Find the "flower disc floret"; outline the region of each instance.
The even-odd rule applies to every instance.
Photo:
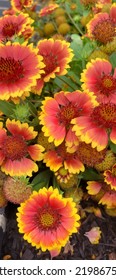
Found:
[[[30,197],[23,204],[22,202],[19,208],[18,207],[17,219],[19,230],[19,232],[24,234],[24,239],[26,240],[38,249],[39,247],[43,251],[47,250],[51,251],[55,249],[59,249],[66,244],[72,234],[78,231],[80,217],[77,213],[76,205],[71,198],[64,198],[59,194],[58,189],[53,189],[53,187],[47,188],[49,189],[44,188],[39,190],[38,192],[34,191]]]

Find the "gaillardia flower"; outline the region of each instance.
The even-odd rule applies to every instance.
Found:
[[[116,164],[114,164],[111,170],[106,170],[104,173],[104,180],[109,186],[110,184],[111,189],[114,189],[116,192]]]
[[[54,12],[56,8],[60,7],[58,6],[60,5],[56,4],[52,3],[54,4],[50,4],[46,6],[39,11],[39,17],[43,17],[48,15]]]
[[[90,145],[91,142],[92,148],[96,148],[99,151],[105,149],[108,144],[109,138],[115,145],[116,143],[116,104],[112,103],[108,102],[110,103],[102,103],[95,107],[90,115],[86,116],[81,116],[74,119],[70,122],[74,125],[72,129],[79,138],[86,143]]]
[[[40,119],[40,123],[42,126],[42,132],[43,130],[45,136],[48,137],[48,141],[50,142],[54,141],[55,145],[57,146],[62,143],[65,138],[67,146],[71,146],[74,144],[78,143],[78,140],[75,134],[72,130],[71,120],[77,117],[84,115],[89,115],[92,110],[92,106],[97,103],[94,98],[93,98],[89,95],[86,93],[76,90],[78,91],[72,92],[64,92],[62,91],[54,95],[54,98],[50,97],[46,97],[44,101],[41,103],[43,104],[39,119]]]
[[[95,195],[95,197],[98,201],[98,203],[104,205],[108,207],[106,208],[116,208],[116,191],[112,189],[111,190],[111,186],[104,182],[88,181],[87,184],[88,184],[87,187],[88,192],[92,197],[92,199]]]
[[[53,79],[57,76],[65,75],[67,73],[67,69],[70,68],[69,63],[71,62],[73,55],[72,50],[70,47],[70,43],[69,43],[64,40],[54,40],[52,38],[48,39],[40,40],[37,46],[38,48],[38,55],[42,56],[43,57],[43,61],[45,65],[44,71],[45,71],[41,78],[38,82],[37,86],[34,88],[35,94],[37,91],[37,93],[41,91],[44,85],[44,82],[48,82],[52,77]]]
[[[98,13],[93,17],[95,18],[91,19],[87,25],[87,30],[88,36],[92,39],[93,39],[101,43],[101,44],[105,44],[113,40],[116,35],[116,4],[114,3],[111,7],[109,15],[108,13]]]
[[[83,164],[79,159],[77,154],[75,153],[77,152],[71,153],[67,152],[67,150],[64,141],[62,144],[57,147],[54,147],[54,149],[49,150],[46,152],[44,154],[43,162],[45,163],[47,167],[49,167],[51,171],[56,172],[57,170],[57,174],[61,172],[62,174],[61,170],[66,173],[63,175],[66,175],[67,179],[69,178],[70,174],[75,174],[80,172],[81,171],[83,172],[85,169]],[[67,172],[68,169],[68,174]],[[60,172],[59,170],[60,168]]]
[[[37,136],[37,132],[35,131],[34,131],[33,127],[29,127],[27,123],[25,123],[21,124],[20,121],[11,120],[7,119],[6,123],[6,127],[9,133],[7,133],[6,129],[2,128],[2,124],[0,124],[0,161],[1,169],[4,173],[8,175],[8,173],[11,177],[16,176],[32,176],[32,171],[37,172],[38,170],[38,165],[33,161],[40,161],[44,158],[42,153],[44,149],[41,145],[37,144],[29,144],[29,146],[27,141],[29,141],[33,139]]]
[[[104,59],[96,58],[98,59],[92,60],[90,61],[92,62],[88,62],[86,66],[86,69],[84,69],[82,74],[81,75],[81,81],[83,82],[82,86],[83,90],[90,92],[94,92],[95,95],[99,103],[100,102],[104,103],[109,102],[111,102],[116,104],[116,69],[115,69],[113,74],[113,71],[112,66],[110,62]]]
[[[23,92],[28,92],[31,88],[31,87],[36,85],[36,80],[41,77],[41,73],[43,73],[42,67],[43,69],[44,65],[41,56],[37,55],[37,49],[34,49],[32,44],[28,45],[27,46],[24,42],[21,46],[19,43],[15,43],[11,44],[9,41],[6,45],[0,44],[0,99],[4,100],[8,100],[11,97],[20,97],[25,93]]]
[[[24,234],[24,239],[26,240],[38,249],[41,248],[42,251],[50,250],[49,251],[56,249],[56,248],[61,249],[61,247],[66,245],[67,242],[72,234],[77,232],[80,225],[79,221],[81,217],[77,213],[76,205],[71,198],[64,198],[59,193],[58,189],[54,189],[51,187],[47,189],[45,187],[36,192],[35,190],[32,194],[23,204],[22,202],[19,208],[18,207],[17,219],[19,230],[19,232]]]
[[[13,38],[13,36],[23,36],[23,32],[27,30],[28,26],[32,26],[30,25],[34,22],[33,21],[28,15],[21,13],[20,14],[16,16],[17,15],[8,15],[0,18],[0,41],[4,41],[9,40]]]
[[[11,0],[11,5],[13,9],[17,12],[19,12],[26,8],[30,8],[32,6],[33,2],[33,0]]]

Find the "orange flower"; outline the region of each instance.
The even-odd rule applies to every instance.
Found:
[[[54,12],[57,7],[58,9],[59,5],[55,4],[50,4],[46,6],[39,11],[39,16],[42,17],[46,16]]]
[[[32,26],[31,25],[33,22],[33,20],[26,15],[22,13],[20,13],[20,14],[16,16],[17,15],[8,15],[0,18],[0,41],[2,41],[9,40],[13,38],[13,36],[23,36],[23,32],[26,32],[28,26]]]
[[[108,13],[98,13],[93,17],[95,18],[91,19],[87,25],[87,29],[88,35],[91,39],[97,40],[99,42],[103,44],[105,44],[113,40],[116,35],[116,31],[115,27],[116,21],[116,4],[114,3],[111,7],[109,15]]]
[[[19,232],[24,234],[24,239],[26,240],[38,249],[41,248],[43,252],[47,250],[52,251],[56,249],[59,250],[66,244],[72,234],[78,231],[80,217],[77,213],[76,205],[71,198],[63,198],[61,194],[59,194],[58,189],[53,189],[53,187],[47,188],[49,189],[43,188],[38,191],[39,192],[34,191],[27,201],[21,204],[18,210],[17,217]]]
[[[99,151],[103,151],[101,150],[105,149],[108,144],[109,138],[115,145],[116,143],[116,104],[110,103],[102,103],[95,107],[90,115],[86,116],[81,116],[74,119],[71,122],[73,125],[72,131],[73,129],[75,133],[77,137],[78,137],[83,141],[88,144],[91,143],[92,147],[93,148],[95,148]]]
[[[57,147],[54,147],[54,149],[48,150],[48,151],[44,153],[44,157],[43,161],[46,165],[46,166],[50,168],[50,170],[56,172],[57,170],[60,174],[59,169],[61,170],[61,166],[62,167],[67,170],[68,170],[68,174],[66,173],[67,176],[72,173],[73,174],[79,173],[81,170],[83,173],[84,169],[85,169],[83,164],[79,159],[76,153],[77,152],[71,153],[67,152],[64,141],[62,144]]]
[[[13,9],[17,12],[19,12],[26,8],[30,8],[32,6],[33,2],[33,0],[11,0],[11,5]]]
[[[66,141],[66,145],[70,147],[73,145],[78,143],[78,140],[75,134],[72,130],[72,126],[73,127],[70,121],[76,117],[84,115],[88,115],[92,109],[93,104],[97,104],[96,103],[95,99],[88,95],[87,93],[83,92],[76,90],[78,91],[72,92],[64,92],[62,91],[54,95],[54,98],[50,97],[46,97],[44,101],[41,103],[43,104],[39,119],[40,119],[40,124],[42,124],[42,132],[43,130],[45,136],[48,137],[48,141],[50,142],[54,141],[55,145],[57,146],[63,142],[64,140]]]
[[[27,142],[33,139],[37,136],[37,132],[35,131],[34,131],[33,127],[29,127],[27,123],[22,124],[18,121],[12,120],[7,119],[6,123],[6,127],[8,130],[8,135],[6,130],[2,128],[2,124],[0,124],[0,160],[1,170],[6,174],[12,176],[32,176],[32,171],[36,172],[38,171],[38,167],[36,163],[33,161],[39,161],[43,159],[43,157],[42,153],[44,149],[41,145],[37,144],[33,145],[28,145]]]
[[[108,208],[115,208],[116,206],[116,191],[110,188],[112,187],[107,184],[103,182],[89,181],[87,183],[87,187],[88,193],[94,197],[94,196],[98,198],[98,203],[104,205]]]
[[[43,61],[45,65],[44,71],[45,71],[43,75],[42,74],[41,79],[39,79],[36,87],[34,87],[34,92],[36,93],[40,93],[44,85],[44,82],[48,82],[52,77],[53,79],[57,76],[65,75],[67,73],[67,69],[70,68],[69,65],[70,61],[71,62],[73,55],[72,51],[70,47],[70,43],[69,43],[64,40],[54,40],[52,38],[48,39],[40,40],[37,46],[38,48],[38,55],[40,55],[43,57]]]
[[[43,73],[42,67],[43,69],[44,65],[41,56],[37,55],[37,49],[34,49],[32,44],[28,45],[27,46],[24,42],[21,46],[19,43],[15,43],[11,44],[9,41],[6,45],[0,44],[0,99],[4,100],[8,100],[11,97],[15,98],[16,97],[20,97],[25,93],[23,92],[28,92],[31,88],[31,87],[36,85],[36,80],[41,77],[41,73]]]
[[[111,170],[106,170],[104,173],[104,178],[105,176],[104,180],[109,186],[110,184],[111,189],[114,189],[116,192],[116,164],[114,164]]]
[[[98,59],[92,60],[90,61],[92,62],[87,63],[86,67],[81,75],[81,81],[83,82],[82,87],[82,89],[88,92],[94,92],[95,95],[98,101],[102,103],[111,102],[116,104],[116,68],[113,74],[113,71],[112,66],[110,62],[104,59],[96,58]]]

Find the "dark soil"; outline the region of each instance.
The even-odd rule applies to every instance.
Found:
[[[53,258],[59,260],[88,260],[92,259],[103,260],[116,259],[116,218],[110,216],[105,213],[104,209],[101,209],[102,214],[102,218],[97,217],[92,213],[88,213],[86,217],[81,222],[81,226],[78,234],[73,234],[68,245],[65,249],[63,248],[58,256]],[[17,226],[16,217],[17,206],[13,204],[9,203],[6,209],[6,214],[7,222],[6,231],[4,235],[2,248],[1,255],[1,259],[24,260],[47,260],[51,259],[50,253],[46,251],[47,252],[41,252],[41,250],[37,250],[29,244],[23,239],[23,235],[19,234]],[[92,245],[89,240],[84,234],[85,232],[90,230],[94,226],[99,226],[102,232],[102,235],[99,244],[95,245]]]

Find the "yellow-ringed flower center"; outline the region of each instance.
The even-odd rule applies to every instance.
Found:
[[[52,230],[57,228],[60,223],[60,216],[58,212],[50,207],[51,206],[47,205],[46,206],[42,208],[42,209],[38,211],[36,219],[38,224],[38,227],[42,230],[50,230],[48,229]]]
[[[116,80],[113,76],[109,75],[102,74],[104,75],[102,76],[100,81],[97,86],[99,92],[104,95],[109,96],[112,94],[110,93],[115,93],[116,91]]]
[[[106,154],[106,149],[105,149],[102,151],[98,152],[96,148],[92,148],[90,144],[87,144],[83,142],[81,142],[78,146],[77,151],[77,153],[76,151],[78,157],[82,162],[88,166],[94,167],[96,163],[97,164],[100,163],[104,158]]]
[[[105,44],[111,41],[112,41],[116,34],[115,30],[115,26],[113,24],[110,19],[104,20],[105,19],[101,20],[100,21],[100,22],[96,24],[92,33],[94,35],[95,39],[101,43]]]
[[[15,23],[9,23],[5,24],[2,30],[3,37],[4,35],[7,39],[7,37],[11,37],[17,33],[18,29],[18,25]]]
[[[5,158],[12,160],[19,160],[27,155],[28,151],[27,150],[27,145],[25,141],[23,140],[22,136],[7,136],[5,140],[4,141],[2,149],[3,155],[4,153]]]
[[[91,120],[97,124],[98,126],[108,128],[116,127],[116,104],[111,103],[108,103],[104,104],[100,104],[99,106],[95,107],[91,115]]]
[[[20,79],[24,77],[24,69],[21,61],[17,61],[13,58],[7,57],[9,58],[6,58],[0,57],[0,83],[11,84],[12,82],[12,84],[20,80]]]
[[[69,122],[75,117],[76,113],[76,111],[74,105],[70,104],[68,106],[64,107],[61,108],[60,115],[60,119],[64,122],[68,123]]]

